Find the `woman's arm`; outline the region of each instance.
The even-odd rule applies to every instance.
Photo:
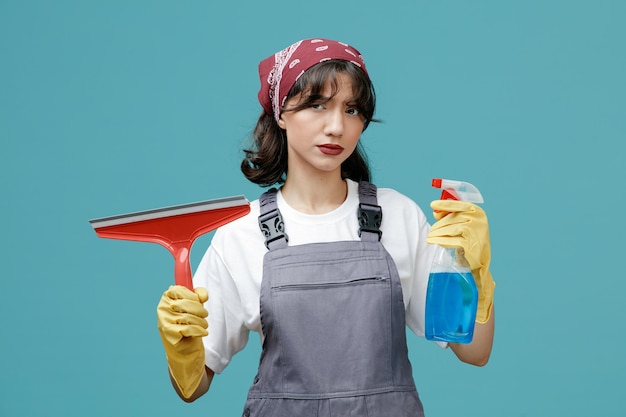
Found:
[[[481,366],[486,365],[489,359],[493,345],[495,324],[495,312],[492,307],[490,318],[484,324],[476,323],[475,326],[472,342],[468,344],[462,344],[450,343],[449,346],[455,354],[461,361],[472,365]]]

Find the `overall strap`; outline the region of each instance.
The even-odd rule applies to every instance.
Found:
[[[287,247],[288,237],[284,229],[284,224],[282,216],[278,208],[276,200],[277,196],[277,190],[272,188],[261,195],[259,199],[260,209],[259,221],[259,226],[266,239],[265,244],[268,249]]]
[[[375,185],[365,181],[361,181],[359,184],[359,198],[360,202],[358,210],[359,234],[362,241],[380,241],[382,234],[380,227],[382,223],[382,209],[377,203],[377,189]]]

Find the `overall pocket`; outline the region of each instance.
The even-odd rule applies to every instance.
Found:
[[[275,313],[284,385],[286,392],[314,395],[363,392],[382,388],[391,384],[391,286],[389,277],[382,275],[366,276],[353,272],[350,277],[333,277],[333,267],[328,265],[318,265],[317,275],[307,283],[302,276],[295,279],[293,284],[286,284],[287,279],[277,280],[282,283],[271,288],[272,302]],[[297,273],[296,270],[284,270],[280,273]]]

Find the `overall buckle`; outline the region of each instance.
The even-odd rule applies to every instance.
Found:
[[[359,237],[363,231],[378,234],[378,239],[380,240],[383,232],[379,229],[382,223],[382,209],[380,206],[363,203],[360,203],[358,211],[359,231]]]
[[[286,242],[288,242],[288,237],[285,232],[283,220],[279,210],[276,208],[259,217],[259,226],[265,237],[265,246],[270,249],[269,244],[284,237]]]

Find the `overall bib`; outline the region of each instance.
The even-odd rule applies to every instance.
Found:
[[[262,330],[265,336],[258,373],[249,391],[243,417],[423,417],[422,405],[416,390],[407,351],[405,328],[405,312],[400,281],[394,261],[380,242],[382,211],[377,204],[376,187],[363,181],[359,186],[359,207],[360,241],[346,241],[288,246],[288,240],[276,202],[276,190],[272,189],[261,196],[259,223],[269,250],[265,255],[260,300]]]

